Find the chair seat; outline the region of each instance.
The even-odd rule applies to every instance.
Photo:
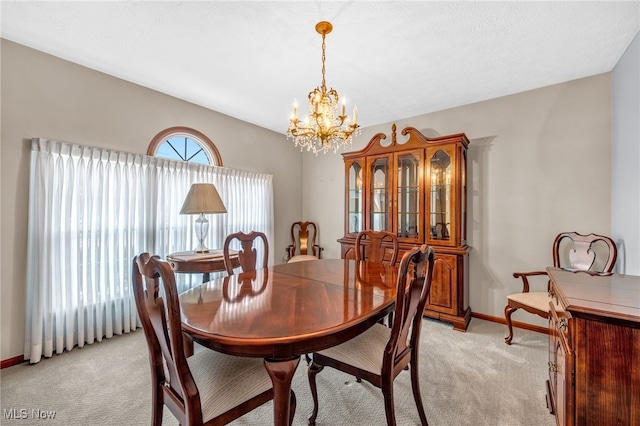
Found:
[[[376,323],[376,324],[363,333],[344,343],[319,352],[322,355],[348,364],[360,369],[379,375],[381,374],[384,351],[390,336],[391,329],[383,324]]]
[[[187,359],[189,366],[200,395],[203,421],[205,422],[272,388],[272,383],[269,375],[263,364],[263,360],[259,358],[250,358],[228,355],[207,349],[202,349]]]
[[[310,255],[297,255],[292,257],[286,262],[288,263],[299,262],[303,261],[318,260],[318,257]]]
[[[542,312],[549,312],[549,302],[553,300],[553,298],[549,296],[547,292],[526,292],[524,293],[516,293],[507,296],[508,300],[513,301],[521,305],[523,305]],[[553,307],[559,312],[565,310],[556,300]]]

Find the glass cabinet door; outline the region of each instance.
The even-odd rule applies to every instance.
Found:
[[[348,233],[355,234],[363,230],[363,191],[362,168],[360,164],[355,162],[348,168]]]
[[[429,152],[429,177],[430,181],[429,202],[429,236],[431,240],[448,241],[451,239],[451,235],[452,203],[453,199],[452,186],[452,160],[450,155],[445,150],[437,149],[439,150]]]
[[[461,192],[461,198],[460,202],[461,208],[461,217],[462,223],[458,227],[461,233],[461,243],[465,245],[467,244],[467,154],[466,150],[462,152],[462,166],[460,172],[459,188]]]
[[[389,206],[388,202],[389,192],[389,159],[386,157],[374,159],[372,162],[369,170],[370,182],[370,221],[369,228],[375,231],[387,231],[389,222]]]
[[[420,240],[423,238],[422,231],[423,226],[420,219],[422,212],[422,188],[421,181],[422,159],[422,151],[416,151],[396,156],[397,174],[396,178],[397,196],[396,204],[397,208],[397,235],[399,239]]]

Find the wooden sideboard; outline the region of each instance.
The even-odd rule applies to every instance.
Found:
[[[557,425],[640,425],[640,276],[620,275],[594,275],[555,268],[547,268],[551,283],[552,300],[549,322],[549,379],[547,383],[547,403],[550,410],[556,417]]]

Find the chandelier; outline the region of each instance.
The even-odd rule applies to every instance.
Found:
[[[316,155],[320,152],[327,153],[331,148],[335,154],[341,146],[351,145],[353,136],[357,136],[360,132],[357,122],[357,105],[353,110],[353,123],[345,111],[345,97],[341,99],[340,111],[338,111],[339,95],[333,88],[327,90],[325,79],[325,38],[332,30],[332,23],[321,21],[315,25],[316,31],[322,35],[322,84],[308,94],[309,114],[302,121],[298,119],[298,105],[295,101],[287,134],[287,139],[293,139],[295,146],[312,152]]]

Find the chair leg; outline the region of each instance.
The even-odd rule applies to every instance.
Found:
[[[163,419],[163,410],[164,406],[161,385],[154,381],[153,385],[152,396],[152,426],[161,426]]]
[[[384,399],[385,411],[387,423],[387,426],[394,426],[396,425],[394,405],[393,386],[393,379],[389,380],[385,380],[382,384],[382,391]]]
[[[504,339],[506,344],[510,345],[513,337],[513,329],[511,317],[512,313],[516,311],[519,308],[514,308],[508,305],[507,305],[504,310],[506,321],[508,328],[509,332],[508,336]]]
[[[312,361],[308,368],[308,378],[313,401],[314,405],[312,413],[308,418],[308,425],[313,426],[315,425],[315,421],[318,413],[318,400],[316,380],[316,375],[325,367],[317,364]]]
[[[193,340],[189,334],[183,332],[182,336],[183,338],[183,349],[186,357],[188,358],[194,355],[194,344]]]
[[[297,405],[297,401],[296,396],[293,390],[291,390],[290,395],[290,410],[289,425],[292,425]]]
[[[417,360],[412,360],[410,370],[412,387],[414,398],[422,426],[428,426],[428,424],[421,396],[419,381],[418,363]]]

